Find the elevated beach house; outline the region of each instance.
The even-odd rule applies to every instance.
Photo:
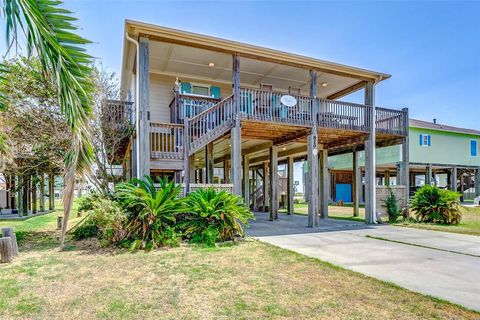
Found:
[[[131,116],[135,125],[135,132],[116,155],[116,161],[122,162],[130,177],[147,175],[158,176],[167,175],[183,185],[185,192],[211,184],[243,196],[248,205],[270,211],[271,220],[277,219],[279,180],[278,163],[287,163],[288,209],[293,213],[293,162],[308,159],[309,226],[317,226],[320,217],[328,217],[328,186],[327,159],[329,155],[365,150],[366,222],[375,223],[375,147],[408,144],[408,111],[382,108],[375,105],[375,85],[391,76],[386,74],[251,45],[134,21],[126,21],[125,27],[121,81],[125,101],[107,101],[106,106],[110,121]],[[343,102],[340,98],[359,90],[364,91],[364,104]],[[407,175],[401,175],[403,184],[408,184]],[[408,160],[402,166],[408,167]]]

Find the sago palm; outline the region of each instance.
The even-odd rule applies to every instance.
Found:
[[[7,39],[7,48],[25,45],[28,54],[37,56],[40,60],[45,78],[50,79],[56,84],[58,100],[72,133],[72,143],[71,150],[65,157],[66,165],[64,199],[64,215],[61,239],[61,248],[64,244],[64,237],[68,223],[68,219],[72,204],[75,176],[89,174],[93,157],[93,151],[89,139],[88,118],[92,115],[91,98],[93,88],[90,77],[92,58],[86,52],[84,47],[89,41],[75,34],[77,27],[73,24],[76,20],[69,11],[61,7],[62,2],[54,0],[2,0],[0,8],[4,14]],[[0,110],[5,110],[8,105],[8,97],[0,92]],[[4,152],[2,157],[7,156],[5,144],[0,138],[0,152]],[[3,74],[10,71],[2,65],[0,70]]]
[[[118,185],[116,189],[116,195],[119,201],[122,205],[129,213],[127,227],[128,236],[133,240],[134,247],[138,247],[155,248],[162,244],[165,238],[165,231],[176,223],[176,214],[182,211],[181,201],[179,197],[182,188],[173,181],[168,182],[167,178],[160,179],[158,188],[151,177],[147,176],[142,180],[138,179],[133,179],[129,182]]]
[[[242,198],[236,195],[223,191],[217,191],[212,187],[207,189],[199,189],[189,194],[185,202],[185,206],[188,213],[186,220],[182,225],[184,228],[184,232],[187,236],[192,237],[196,235],[200,235],[209,228],[215,228],[218,232],[219,241],[233,240],[235,235],[244,236],[243,225],[248,225],[248,219],[254,219],[254,215],[245,205]]]

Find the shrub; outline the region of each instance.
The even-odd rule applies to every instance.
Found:
[[[79,198],[78,205],[78,210],[79,212],[83,212],[91,210],[94,208],[94,204],[100,199],[105,198],[102,194],[93,192]]]
[[[125,221],[126,215],[117,203],[107,198],[98,198],[95,202],[91,202],[91,209],[86,211],[86,217],[75,228],[73,232],[74,238],[78,240],[87,238],[96,237],[106,244],[116,244],[123,240],[126,234],[125,230],[123,225]]]
[[[185,221],[178,226],[185,236],[192,242],[203,243],[208,245],[212,245],[217,241],[234,240],[235,235],[244,236],[242,224],[248,225],[248,219],[254,219],[254,215],[245,205],[241,197],[222,191],[217,192],[214,188],[209,188],[205,190],[201,189],[194,191],[188,195],[185,202],[185,208],[188,213],[185,217]]]
[[[150,176],[145,176],[144,180],[134,179],[127,183],[120,184],[117,188],[116,193],[117,200],[128,213],[126,228],[127,229],[128,237],[132,242],[131,249],[136,249],[140,248],[151,249],[166,244],[176,237],[172,233],[172,229],[176,221],[175,215],[182,210],[181,202],[178,198],[181,192],[181,187],[175,185],[174,181],[168,182],[167,178],[160,179],[158,191],[153,180]]]
[[[389,186],[388,188],[389,192],[389,196],[384,200],[383,199],[384,204],[382,206],[385,208],[389,218],[389,223],[393,223],[397,222],[398,218],[400,215],[401,211],[398,207],[398,205],[397,198]]]
[[[461,213],[459,209],[459,193],[448,190],[441,189],[434,186],[426,185],[419,189],[415,194],[410,205],[410,209],[415,213],[416,219],[420,222],[427,222],[447,224],[458,224],[461,219]]]

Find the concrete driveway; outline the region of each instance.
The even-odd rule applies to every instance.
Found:
[[[480,312],[480,237],[384,225],[368,226],[362,223],[331,219],[320,222],[321,226],[315,229],[307,228],[307,217],[297,215],[280,215],[279,220],[274,222],[268,221],[268,214],[258,212],[256,221],[252,222],[246,233],[265,242],[350,269],[378,279],[391,282],[410,290],[433,296],[456,303]]]

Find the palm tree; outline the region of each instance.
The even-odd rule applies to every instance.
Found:
[[[93,156],[93,150],[88,138],[89,136],[88,120],[92,113],[91,96],[94,88],[90,79],[92,57],[86,53],[85,46],[89,41],[75,34],[77,28],[72,23],[77,20],[72,16],[72,12],[61,7],[62,2],[55,0],[2,0],[0,8],[4,13],[8,49],[20,45],[25,45],[28,54],[37,56],[40,60],[45,78],[51,80],[56,84],[59,103],[72,133],[72,143],[70,152],[65,156],[66,170],[65,174],[64,207],[64,217],[60,245],[63,249],[68,220],[72,204],[75,179],[76,176],[84,176],[90,172]],[[0,110],[6,110],[8,98],[0,92]],[[0,157],[6,148],[0,136]],[[9,72],[4,66],[0,64],[0,72],[4,73]]]

